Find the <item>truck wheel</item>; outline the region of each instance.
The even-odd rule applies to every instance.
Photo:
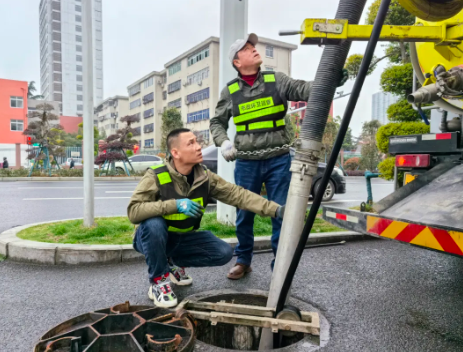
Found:
[[[325,202],[331,200],[333,197],[335,192],[335,188],[333,183],[330,179],[322,199]],[[314,190],[314,194],[316,194],[317,193],[321,183],[321,180],[319,180],[315,185]]]

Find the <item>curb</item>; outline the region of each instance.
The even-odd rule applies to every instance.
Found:
[[[83,181],[83,177],[0,177],[0,182],[21,182],[42,181]],[[142,176],[135,176],[115,177],[109,176],[111,177],[94,177],[94,181],[119,181],[123,182],[132,181],[138,181],[142,179]]]
[[[31,224],[15,227],[0,234],[0,254],[13,261],[38,264],[55,265],[107,264],[108,263],[119,263],[130,262],[144,259],[143,255],[135,251],[131,245],[82,245],[49,243],[24,240],[17,237],[17,233],[27,228],[38,225],[57,222],[58,221],[51,221]],[[313,233],[309,238],[307,244],[321,244],[336,241],[360,240],[366,237],[362,234],[354,232],[344,231],[346,232]],[[271,236],[255,237],[254,250],[262,250],[271,249]],[[236,238],[224,239],[234,249],[238,242]],[[74,219],[66,219],[61,221],[76,220]]]

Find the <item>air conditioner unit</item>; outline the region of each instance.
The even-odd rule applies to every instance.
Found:
[[[183,85],[184,87],[188,85],[188,81],[186,79],[183,83]]]
[[[199,80],[197,84],[199,85],[197,86],[200,86],[202,85],[202,80],[201,80],[200,81]]]

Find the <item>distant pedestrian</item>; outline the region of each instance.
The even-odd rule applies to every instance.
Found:
[[[9,166],[6,156],[5,158],[4,156],[3,161],[3,169],[7,169]]]
[[[75,163],[73,159],[71,159],[70,164],[70,169],[73,169],[75,167]]]

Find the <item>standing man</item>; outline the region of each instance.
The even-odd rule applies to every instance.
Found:
[[[73,159],[71,157],[70,165],[70,169],[73,169],[75,167],[75,163]]]
[[[210,198],[215,198],[227,204],[264,216],[283,217],[284,207],[278,205],[240,187],[227,182],[201,165],[203,159],[200,145],[194,133],[182,127],[169,133],[166,144],[170,155],[164,164],[153,166],[146,173],[136,188],[128,206],[128,217],[132,223],[139,224],[133,241],[134,249],[144,255],[148,268],[150,283],[149,296],[158,307],[172,307],[177,305],[177,298],[170,286],[169,279],[177,285],[190,285],[193,279],[185,273],[184,267],[208,267],[225,265],[231,260],[233,252],[229,244],[220,239],[209,231],[198,231],[205,208]]]
[[[9,165],[8,162],[7,157],[4,157],[3,160],[3,166],[2,164],[3,169],[8,169]]]
[[[291,177],[290,170],[291,160],[289,152],[292,126],[285,119],[288,101],[308,101],[312,82],[292,79],[280,72],[261,71],[262,58],[255,47],[258,42],[258,36],[252,33],[245,39],[239,39],[230,47],[229,60],[238,73],[238,77],[227,84],[223,90],[214,115],[210,122],[210,129],[216,145],[221,147],[223,157],[228,161],[233,161],[236,157],[235,178],[236,184],[259,195],[263,183],[266,187],[268,199],[285,205]],[[253,254],[254,236],[253,231],[254,213],[243,210],[237,210],[237,235],[239,243],[235,250],[238,257],[236,264],[227,275],[229,279],[239,279],[251,271],[251,263]],[[275,256],[277,248],[282,224],[282,219],[272,219],[272,248]],[[227,132],[229,120],[232,115],[237,131],[234,143],[228,139]],[[347,71],[343,71],[341,85],[347,80]],[[273,270],[274,259],[271,264]]]

